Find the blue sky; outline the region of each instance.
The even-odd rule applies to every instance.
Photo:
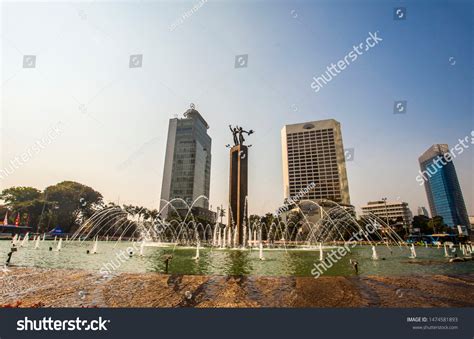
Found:
[[[213,139],[211,181],[211,205],[226,204],[228,192],[228,150],[224,146],[232,140],[226,125],[238,124],[257,132],[248,139],[253,145],[250,155],[250,211],[260,213],[276,210],[283,200],[280,131],[284,124],[332,118],[341,122],[345,148],[355,148],[354,161],[347,163],[351,201],[357,207],[382,197],[407,201],[415,213],[417,206],[428,206],[424,190],[416,181],[419,155],[434,143],[447,143],[452,146],[473,131],[473,3],[468,1],[302,1],[208,1],[170,32],[170,26],[200,1],[166,1],[15,3],[2,3],[2,68],[1,83],[2,105],[2,168],[60,121],[64,130],[58,138],[1,182],[1,188],[17,185],[31,185],[41,189],[62,180],[74,180],[91,186],[103,193],[107,200],[157,207],[159,202],[168,119],[183,113],[192,101],[210,125],[209,133]],[[325,72],[327,66],[344,58],[354,45],[364,41],[370,32],[376,32],[384,40],[362,55],[316,94],[311,88],[312,77]],[[474,155],[473,146],[454,160],[469,213],[474,215]],[[143,54],[143,68],[128,68],[131,54]],[[23,55],[36,55],[36,69],[22,69]],[[392,114],[395,100],[408,101],[406,114]],[[234,69],[235,55],[248,54],[248,67]],[[393,9],[400,6],[407,9],[406,20],[394,21]]]

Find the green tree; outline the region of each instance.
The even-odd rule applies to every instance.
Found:
[[[103,198],[101,194],[90,187],[73,181],[66,181],[47,187],[44,192],[45,200],[54,204],[54,213],[56,217],[56,225],[52,226],[59,226],[66,232],[74,231],[77,226],[92,215],[94,213],[103,205]]]
[[[287,224],[297,225],[301,223],[303,220],[304,219],[302,213],[298,210],[296,211],[290,211],[287,215]]]
[[[3,221],[3,219],[6,213],[9,212],[8,208],[6,206],[2,205],[0,205],[0,221]]]
[[[35,188],[31,187],[12,187],[10,188],[4,189],[0,195],[0,198],[6,202],[6,206],[13,207],[17,204],[24,202],[30,201],[35,199],[39,199],[42,195],[41,191]]]
[[[435,216],[429,220],[428,225],[429,230],[432,230],[433,233],[440,233],[447,232],[448,230],[448,228],[446,224],[445,224],[442,216]]]
[[[416,229],[420,229],[420,232],[423,234],[431,234],[432,228],[430,229],[428,225],[430,218],[427,217],[423,215],[418,215],[413,217],[412,226],[412,228]]]
[[[1,191],[0,198],[5,201],[5,205],[10,213],[10,221],[13,221],[18,212],[19,213],[23,224],[28,223],[35,231],[38,225],[42,220],[43,214],[48,212],[52,206],[52,204],[45,200],[41,191],[32,187],[12,187]]]
[[[444,222],[443,217],[439,216],[436,216],[431,219],[423,215],[413,216],[412,228],[419,228],[421,233],[423,234],[446,233],[450,231],[450,229]]]
[[[257,215],[250,215],[249,220],[249,224],[251,225],[258,224],[259,220],[260,222],[261,217]]]

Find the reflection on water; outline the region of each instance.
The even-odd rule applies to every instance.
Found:
[[[11,262],[14,266],[33,266],[45,268],[57,268],[98,270],[108,263],[112,263],[117,271],[134,272],[165,272],[164,255],[173,255],[168,272],[174,274],[225,275],[301,276],[310,276],[315,264],[319,263],[319,250],[290,250],[278,249],[264,250],[265,260],[260,260],[257,249],[241,251],[237,250],[201,249],[199,260],[191,259],[195,256],[196,248],[148,247],[144,248],[144,256],[140,257],[137,251],[131,258],[124,254],[119,261],[120,253],[125,254],[127,248],[133,246],[128,242],[116,244],[112,242],[99,242],[97,254],[87,254],[86,251],[92,247],[92,242],[64,242],[61,252],[47,250],[50,246],[56,248],[52,241],[41,242],[39,249],[34,249],[32,243],[14,253]],[[474,262],[448,263],[443,249],[418,247],[416,259],[409,259],[410,253],[408,248],[378,246],[377,250],[380,260],[371,260],[371,248],[367,246],[359,246],[329,268],[324,275],[354,275],[349,259],[356,259],[359,263],[359,273],[363,275],[445,274],[464,273],[474,272]],[[0,241],[0,260],[6,259],[10,246],[10,241]],[[325,249],[326,258],[331,249]]]
[[[253,270],[251,256],[251,251],[226,251],[229,252],[225,255],[223,265],[224,271],[226,275],[246,275],[250,274]],[[220,252],[226,252],[225,250]]]

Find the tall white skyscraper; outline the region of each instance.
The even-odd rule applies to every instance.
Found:
[[[288,125],[284,126],[281,132],[284,193],[285,198],[293,197],[313,183],[315,187],[303,198],[308,200],[319,201],[326,199],[334,201],[340,204],[350,205],[350,199],[343,144],[340,123],[333,119]]]
[[[209,199],[210,187],[211,155],[211,137],[207,134],[208,124],[197,110],[191,104],[191,108],[184,113],[184,118],[178,118],[170,119],[169,124],[168,135],[161,193],[161,200],[170,201],[175,198],[180,198],[186,201],[189,206],[199,197],[204,196]],[[201,197],[194,206],[199,208],[208,209],[209,205],[208,200]],[[184,204],[176,203],[173,205],[179,209],[185,208]],[[166,202],[160,201],[160,210],[165,206]],[[168,211],[165,210],[163,214],[166,216]]]

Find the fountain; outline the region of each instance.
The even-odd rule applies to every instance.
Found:
[[[227,235],[227,228],[226,226],[223,230],[223,232],[222,245],[221,243],[222,247],[220,248],[224,248],[226,247]]]
[[[263,244],[260,240],[259,247],[259,259],[261,260],[265,260],[263,253]]]
[[[247,245],[247,232],[246,219],[244,219],[243,234],[243,242],[242,247],[245,249]]]
[[[444,243],[444,256],[446,257],[450,257],[450,256],[447,250],[447,245],[448,244]]]
[[[29,232],[27,232],[24,237],[20,245],[22,247],[26,247],[28,244],[29,236]]]
[[[62,245],[62,238],[60,238],[57,245],[56,251],[59,251],[57,252],[61,251]]]
[[[218,242],[217,238],[217,234],[218,224],[216,224],[213,229],[212,244],[212,246],[216,247]]]
[[[359,222],[345,207],[333,202],[326,202],[324,207],[313,201],[304,201],[321,210],[321,217],[315,222],[310,222],[300,208],[295,213],[301,213],[302,219],[298,224],[291,221],[285,222],[281,217],[244,219],[240,241],[238,230],[235,224],[207,223],[196,221],[191,208],[196,202],[190,205],[182,199],[174,199],[164,205],[171,209],[175,208],[171,202],[179,202],[188,206],[188,211],[165,220],[160,217],[160,210],[155,217],[144,218],[116,205],[106,207],[96,212],[82,224],[79,228],[69,239],[80,246],[93,243],[90,253],[96,254],[100,239],[113,241],[113,249],[125,241],[133,243],[141,242],[139,253],[143,257],[144,247],[171,247],[173,252],[181,248],[195,247],[195,255],[189,255],[189,259],[198,260],[203,249],[210,248],[218,248],[224,251],[243,251],[254,248],[258,249],[258,258],[265,261],[264,246],[270,249],[319,251],[319,261],[325,261],[324,247],[328,244],[334,248],[350,243],[357,245],[369,244],[372,253],[368,255],[374,260],[379,260],[376,245],[384,243],[392,254],[391,245],[402,247],[403,240],[393,230],[375,215],[365,215]],[[370,233],[366,231],[369,225],[374,229]],[[354,239],[353,234],[359,234],[360,238]],[[232,212],[229,211],[231,223],[233,221]],[[106,253],[108,247],[104,246],[103,252]]]
[[[234,231],[233,234],[233,241],[232,246],[234,249],[237,248],[237,243],[238,239],[237,238],[238,232]]]
[[[374,260],[378,260],[379,258],[378,259],[378,254],[377,254],[375,246],[372,246],[372,259]]]
[[[199,245],[199,241],[196,246],[196,254],[193,258],[193,260],[199,260],[200,256],[199,249],[200,243]]]
[[[106,241],[112,238],[116,238],[115,247],[126,235],[130,241],[139,239],[141,234],[148,236],[144,246],[195,246],[198,241],[196,236],[201,233],[200,246],[206,247],[229,248],[240,250],[244,249],[248,246],[253,247],[259,246],[257,231],[262,232],[262,241],[266,241],[269,247],[295,248],[303,246],[308,247],[321,244],[347,241],[354,234],[363,231],[362,227],[348,211],[334,202],[332,207],[323,209],[321,219],[314,223],[308,221],[302,211],[303,217],[302,223],[296,225],[291,222],[286,223],[279,219],[275,219],[268,224],[258,220],[252,224],[246,221],[242,233],[242,245],[239,244],[237,227],[233,225],[227,225],[221,228],[219,224],[209,225],[195,222],[191,212],[187,213],[188,218],[165,221],[158,218],[147,220],[135,217],[120,207],[116,206],[105,208],[97,212],[87,220],[83,224],[70,239],[82,242],[93,238],[98,241],[97,236],[103,236]],[[392,244],[400,246],[403,241],[392,229],[376,216],[364,216],[363,222],[376,225],[375,230],[369,237],[364,232],[361,237],[373,247],[373,242],[382,241],[388,248]],[[315,202],[310,201],[318,208],[322,207]],[[182,199],[180,203],[186,203]],[[382,236],[380,230],[384,231]]]
[[[411,244],[410,250],[411,252],[411,254],[409,258],[413,259],[416,258],[417,254],[416,256],[416,252],[415,249],[414,244]]]
[[[84,259],[76,260],[68,260],[68,255],[85,255],[86,251],[93,254],[98,253],[98,247],[101,246],[100,257],[106,263],[116,254],[129,246],[133,246],[134,256],[124,268],[136,270],[143,266],[145,270],[164,270],[165,264],[160,262],[155,268],[156,259],[168,255],[174,255],[175,259],[169,268],[171,273],[212,274],[254,274],[287,274],[291,272],[304,273],[307,263],[327,264],[331,250],[354,246],[351,258],[362,264],[358,267],[368,272],[372,269],[383,270],[398,266],[398,260],[405,261],[409,251],[412,259],[416,257],[414,246],[407,246],[407,252],[392,250],[397,246],[402,248],[402,241],[394,231],[379,218],[372,215],[365,216],[360,220],[356,220],[346,207],[334,203],[319,210],[319,219],[309,221],[306,215],[296,207],[291,211],[296,217],[277,216],[251,217],[243,220],[242,243],[238,243],[238,233],[235,225],[210,222],[185,210],[179,215],[166,218],[155,216],[146,218],[133,213],[120,206],[104,207],[96,212],[81,224],[74,234],[69,235],[67,244],[59,235],[56,244],[50,241],[40,247],[61,250],[61,255],[48,255],[46,251],[35,250],[35,256],[44,258],[52,266],[61,264],[59,259],[64,260],[64,266],[72,262],[89,269],[101,262],[96,256],[88,256]],[[31,238],[31,249],[20,249],[22,259],[33,256],[32,248],[39,248],[44,233]],[[438,258],[444,254],[434,248],[421,249],[424,254],[432,250]],[[17,237],[11,241],[26,244],[26,239]],[[145,256],[145,247],[157,247],[146,253],[146,260],[137,258]],[[367,225],[373,225],[373,232],[360,232],[368,229]],[[389,254],[393,253],[387,263],[381,260]],[[461,249],[465,255],[469,250],[464,244]],[[420,255],[418,261],[426,260],[428,256]],[[316,208],[322,207],[315,202],[308,202]],[[354,238],[353,234],[360,234],[359,238]],[[366,264],[373,259],[374,265]],[[259,260],[262,264],[255,264],[255,260]],[[197,264],[192,260],[200,260]],[[189,217],[183,217],[183,213]],[[52,238],[50,233],[48,239]]]
[[[97,254],[98,246],[98,238],[96,237],[94,242],[93,247],[91,251],[92,254]]]

